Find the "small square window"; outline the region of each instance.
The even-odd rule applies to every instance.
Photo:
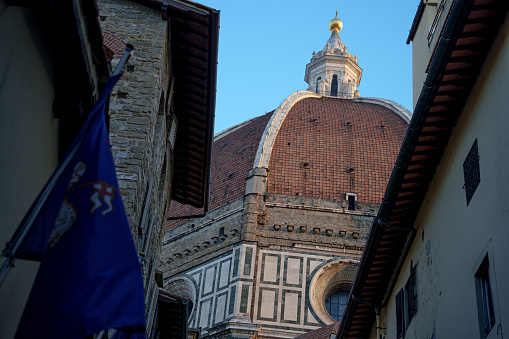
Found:
[[[480,182],[480,169],[479,160],[478,143],[476,138],[468,154],[468,155],[463,164],[464,178],[464,187],[466,195],[467,205],[468,206]]]
[[[357,195],[354,193],[346,193],[346,198],[348,202],[348,210],[352,211],[356,210],[356,205],[355,203],[357,199]]]
[[[488,255],[487,257],[486,255],[475,276],[476,280],[477,298],[479,319],[481,334],[481,338],[487,337],[495,323],[494,304],[493,299],[489,261]]]

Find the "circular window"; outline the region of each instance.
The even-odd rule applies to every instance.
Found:
[[[357,270],[357,262],[352,260],[342,260],[328,263],[317,269],[312,278],[309,287],[309,293],[310,303],[315,316],[324,323],[328,325],[341,320],[347,304],[350,290]]]
[[[332,318],[336,321],[340,321],[345,311],[348,301],[349,291],[340,290],[334,292],[328,296],[325,300],[325,306],[327,311]]]

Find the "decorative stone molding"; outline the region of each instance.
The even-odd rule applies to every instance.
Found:
[[[304,91],[299,91],[292,94],[283,101],[275,111],[265,129],[258,148],[253,167],[256,168],[267,168],[274,143],[280,128],[287,114],[296,103],[305,98],[320,98],[321,96],[315,93]]]
[[[325,306],[325,299],[333,292],[340,289],[350,290],[353,283],[358,266],[358,261],[354,260],[341,260],[328,263],[319,268],[313,276],[309,286],[309,296],[311,307],[319,319],[327,325],[337,322],[327,313]]]
[[[185,276],[179,276],[169,280],[165,285],[163,289],[169,293],[183,297],[187,299],[192,305],[192,310],[188,314],[189,317],[195,311],[196,303],[196,287],[193,281],[189,278]]]
[[[403,119],[409,125],[412,115],[412,113],[407,109],[401,105],[393,101],[387,99],[370,97],[359,97],[352,100],[362,102],[376,104],[390,109]]]

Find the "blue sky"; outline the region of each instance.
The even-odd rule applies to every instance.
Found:
[[[220,10],[219,54],[215,127],[215,134],[241,122],[273,110],[291,93],[308,88],[304,80],[305,65],[310,61],[313,50],[317,51],[322,49],[330,35],[328,24],[338,10],[338,16],[344,23],[340,36],[349,53],[358,55],[359,66],[364,70],[359,89],[361,96],[386,98],[397,102],[412,111],[411,45],[405,44],[419,0],[401,0],[299,1],[276,0],[268,1],[215,0],[201,0],[203,4]]]

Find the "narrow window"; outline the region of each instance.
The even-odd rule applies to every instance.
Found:
[[[402,338],[405,334],[405,329],[404,304],[404,290],[402,289],[396,294],[395,298],[396,306],[396,311],[397,333],[397,339]]]
[[[416,303],[415,278],[415,274],[416,268],[411,265],[411,269],[409,278],[405,286],[405,316],[406,322],[405,321],[406,328],[410,324],[416,311]]]
[[[416,267],[411,264],[410,265],[410,275],[404,287],[395,295],[396,309],[397,334],[397,338],[401,338],[405,336],[406,331],[412,320],[415,314],[417,309],[416,296]]]
[[[356,210],[356,206],[355,203],[357,199],[357,197],[356,193],[346,193],[346,198],[348,202],[348,210],[352,211]]]
[[[491,279],[488,255],[486,256],[478,270],[475,276],[476,280],[477,295],[479,319],[482,338],[486,338],[495,324],[494,307],[491,283]]]
[[[355,210],[355,197],[351,195],[349,196],[348,197],[348,210],[353,210],[351,211]]]
[[[467,206],[468,206],[480,182],[480,169],[479,160],[478,143],[476,138],[463,164],[464,178],[464,188],[466,195]]]
[[[321,77],[318,77],[316,81],[316,88],[315,92],[318,93],[319,93],[319,82],[321,79]]]
[[[333,75],[331,86],[331,96],[337,96],[338,94],[338,77],[337,75]]]

